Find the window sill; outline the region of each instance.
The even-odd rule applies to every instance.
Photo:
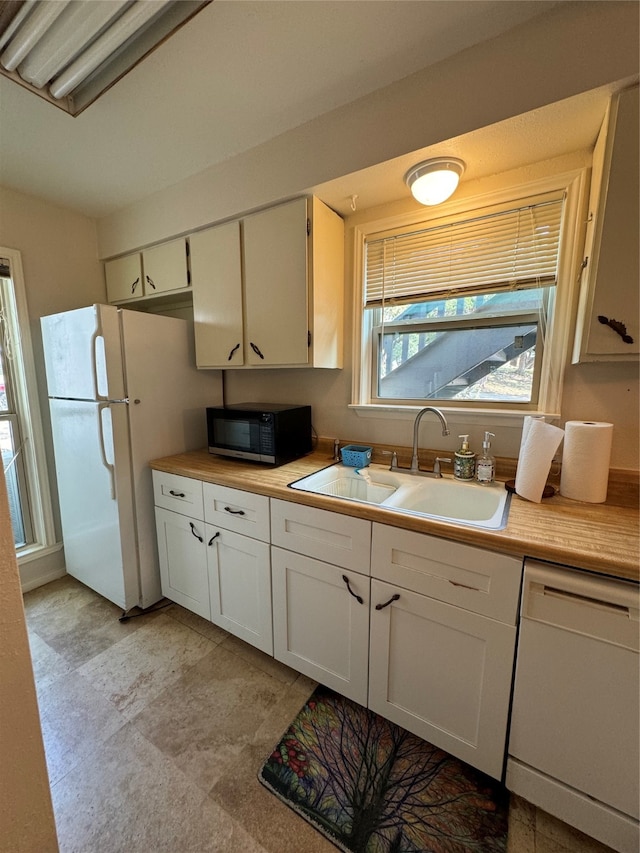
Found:
[[[61,542],[53,545],[32,544],[17,550],[16,555],[18,565],[26,564],[35,560],[43,558],[61,550],[63,546]]]
[[[495,423],[508,427],[522,427],[523,421],[526,416],[545,417],[548,423],[559,420],[560,414],[532,411],[517,411],[505,409],[480,408],[466,409],[455,407],[437,406],[443,413],[450,424],[472,424],[485,425],[489,422]],[[352,404],[348,407],[354,411],[359,417],[413,421],[422,406],[410,406],[371,404]]]

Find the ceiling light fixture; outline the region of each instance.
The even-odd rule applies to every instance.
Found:
[[[442,203],[453,194],[465,169],[465,163],[461,159],[446,157],[441,157],[428,160],[420,163],[410,169],[405,176],[405,181],[417,201],[425,205],[436,205]]]

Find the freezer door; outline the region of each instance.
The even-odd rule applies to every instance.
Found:
[[[128,444],[127,403],[110,404],[79,401],[51,400],[50,406],[66,568],[68,573],[126,611],[139,603],[139,584],[136,533],[133,506]]]
[[[49,397],[90,400],[120,400],[126,397],[123,369],[122,352],[118,311],[114,306],[95,305],[84,308],[43,317],[41,322],[48,390]]]

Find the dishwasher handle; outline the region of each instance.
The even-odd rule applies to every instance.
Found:
[[[546,565],[528,560],[525,565],[522,614],[523,620],[545,623],[560,629],[590,637],[635,651],[639,649],[640,590],[637,584],[589,574],[578,570]]]

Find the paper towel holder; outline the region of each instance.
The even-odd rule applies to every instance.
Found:
[[[556,488],[549,484],[545,484],[542,494],[542,499],[546,498],[553,497],[557,492]],[[506,481],[504,485],[506,490],[511,493],[516,493],[515,478],[510,480]]]

